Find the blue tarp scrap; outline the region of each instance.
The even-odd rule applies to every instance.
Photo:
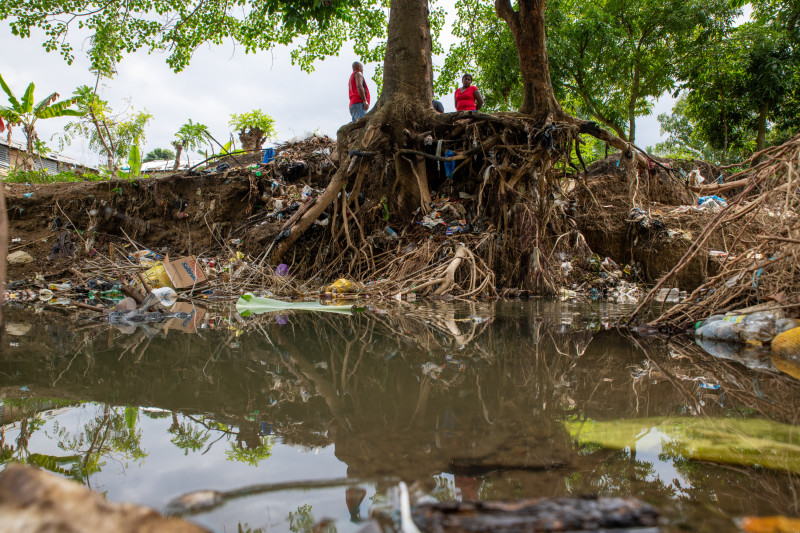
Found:
[[[444,166],[447,179],[453,179],[453,176],[455,168],[455,161],[445,161]],[[445,151],[445,157],[453,157],[455,154],[450,150]]]

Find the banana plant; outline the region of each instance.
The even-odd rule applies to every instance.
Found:
[[[127,179],[134,179],[148,176],[141,174],[142,160],[141,151],[139,147],[140,139],[139,136],[135,137],[130,150],[128,158],[128,171],[117,171],[118,176]]]
[[[29,84],[21,99],[16,97],[0,74],[0,86],[8,97],[10,106],[0,106],[0,115],[9,125],[9,137],[10,135],[10,126],[21,125],[26,138],[26,153],[24,166],[32,168],[32,158],[37,137],[35,128],[36,120],[67,116],[83,116],[82,112],[76,109],[69,108],[76,102],[75,98],[58,101],[59,94],[54,92],[39,102],[34,104],[34,92],[35,86],[33,82]]]

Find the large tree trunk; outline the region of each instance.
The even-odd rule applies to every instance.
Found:
[[[549,122],[562,116],[563,112],[555,97],[551,82],[546,44],[545,15],[545,0],[518,0],[518,11],[514,11],[509,0],[495,0],[496,14],[506,22],[514,38],[518,53],[523,83],[523,104],[519,111],[543,122]]]
[[[173,170],[175,171],[179,169],[180,163],[180,159],[184,147],[183,143],[177,142],[172,143],[176,151],[175,162],[174,160]]]
[[[357,172],[358,167],[368,162],[368,158],[349,154],[350,150],[370,151],[378,145],[401,147],[406,143],[406,130],[424,128],[426,121],[440,116],[431,107],[433,78],[431,54],[432,49],[429,19],[428,0],[393,0],[391,4],[385,60],[383,90],[373,109],[364,118],[341,127],[337,133],[340,167],[316,202],[296,223],[285,238],[276,246],[273,259],[280,258],[333,201],[337,201],[339,194]],[[420,160],[395,157],[394,169],[400,186],[396,206],[402,212],[410,212],[419,207],[428,212],[430,200],[424,164]],[[414,201],[408,201],[408,192],[413,189]]]
[[[384,80],[383,89],[377,107],[381,107],[390,101],[396,99],[415,105],[429,107],[433,96],[432,83],[431,38],[430,33],[428,0],[393,0],[391,4],[386,53],[384,64]]]
[[[254,153],[260,149],[265,139],[263,136],[263,131],[259,128],[250,128],[247,130],[241,130],[239,134],[239,138],[242,145],[242,149],[249,153]]]
[[[639,68],[638,66],[634,68],[633,85],[629,101],[628,108],[629,132],[628,139],[631,143],[635,143],[636,126],[635,121],[636,103],[638,99],[639,85]]]
[[[758,126],[756,144],[756,151],[762,151],[765,147],[766,126],[768,111],[768,105],[765,103],[759,106],[759,111]]]

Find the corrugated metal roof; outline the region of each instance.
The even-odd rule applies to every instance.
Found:
[[[66,155],[55,152],[51,152],[46,156],[42,156],[42,161],[49,160],[54,162],[58,162],[70,165],[79,166],[92,170],[98,170],[96,167],[80,163],[76,160]],[[24,143],[16,141],[12,139],[10,142],[6,139],[0,139],[0,146],[6,147],[6,151],[9,148],[24,151],[26,147]],[[45,162],[45,166],[49,168],[52,166]]]

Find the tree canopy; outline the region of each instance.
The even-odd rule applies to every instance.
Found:
[[[243,45],[247,53],[293,42],[299,36],[324,35],[324,41],[309,36],[295,58],[302,65],[308,63],[306,59],[324,55],[334,41],[327,39],[345,25],[355,29],[336,40],[340,46],[343,39],[361,37],[360,42],[367,43],[374,35],[382,35],[385,30],[385,15],[381,16],[380,3],[373,0],[198,0],[187,2],[183,0],[74,0],[67,2],[56,0],[8,0],[0,3],[0,20],[8,20],[13,34],[23,38],[32,36],[34,30],[39,29],[45,34],[44,47],[46,51],[57,51],[70,63],[74,60],[75,44],[69,38],[82,40],[84,36],[74,30],[83,30],[91,35],[89,54],[93,70],[110,76],[123,55],[140,49],[167,53],[167,64],[177,72],[188,65],[195,50],[203,43],[220,44],[229,38]],[[303,49],[308,50],[308,56],[303,55]]]

